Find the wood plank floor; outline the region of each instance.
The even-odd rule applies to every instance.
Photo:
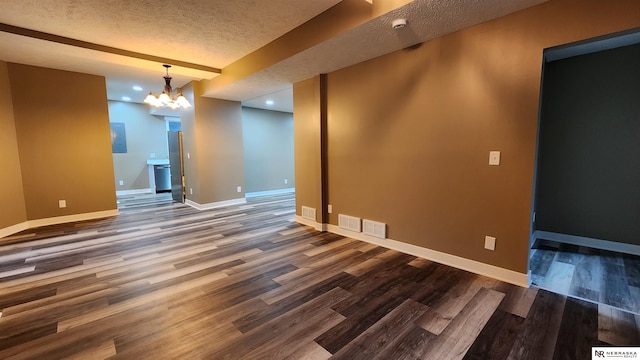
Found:
[[[533,288],[525,289],[405,254],[328,233],[321,233],[292,222],[295,206],[292,194],[252,199],[245,205],[202,211],[171,202],[167,195],[120,198],[121,215],[115,218],[41,228],[0,239],[0,359],[437,359],[590,359],[591,345],[640,345],[639,316],[619,310]]]
[[[640,314],[640,256],[632,255],[545,240],[537,240],[533,247],[531,255],[532,282],[535,286],[564,295],[568,295],[585,300],[610,305],[633,313]]]

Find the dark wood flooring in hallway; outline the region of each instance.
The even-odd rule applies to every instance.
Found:
[[[204,211],[171,202],[168,196],[120,198],[121,215],[115,218],[39,228],[0,240],[0,359],[403,359],[590,359],[592,345],[640,345],[640,317],[627,312],[534,288],[526,289],[341,236],[316,231],[292,222],[295,206],[292,194],[249,199],[248,204]]]

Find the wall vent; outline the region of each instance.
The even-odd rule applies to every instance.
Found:
[[[360,218],[339,214],[338,219],[338,224],[340,228],[342,228],[353,231],[358,232],[362,231],[361,230],[361,220]]]
[[[317,209],[304,206],[302,206],[302,217],[306,219],[316,221],[316,210]]]
[[[371,236],[383,239],[387,238],[386,237],[386,223],[377,222],[365,219],[363,219],[363,233]]]

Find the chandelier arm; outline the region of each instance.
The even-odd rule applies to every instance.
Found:
[[[156,97],[151,91],[144,102],[157,107],[162,107],[167,106],[173,109],[182,108],[188,108],[192,106],[187,99],[182,95],[181,88],[177,88],[177,97],[174,99],[172,95],[173,90],[170,83],[173,77],[169,76],[168,70],[172,66],[167,64],[163,64],[166,70],[166,75],[164,76],[165,82],[164,91]]]

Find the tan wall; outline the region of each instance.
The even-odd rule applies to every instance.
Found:
[[[181,114],[181,130],[183,134],[183,159],[186,193],[186,199],[199,203],[200,186],[199,180],[198,157],[196,139],[195,107],[193,106],[191,108],[180,110]],[[191,104],[195,106],[194,86],[198,82],[192,82],[182,87],[183,95],[189,100]]]
[[[18,147],[16,136],[12,102],[7,65],[5,62],[0,61],[0,155],[0,185],[0,200],[0,230],[7,227],[18,224],[23,223],[27,220]]]
[[[127,146],[127,153],[113,153],[116,190],[149,189],[148,167],[145,161],[153,159],[168,159],[168,148],[166,122],[163,116],[157,116],[149,115],[149,105],[117,101],[109,101],[109,112],[110,122],[116,122],[125,123]],[[124,185],[119,185],[119,180],[123,180]],[[155,154],[155,158],[150,157],[151,152]]]
[[[233,199],[244,198],[245,193],[242,133],[242,115],[240,102],[222,100],[193,95],[201,93],[200,82],[193,82],[188,86],[183,88],[184,94],[193,104],[192,108],[181,112],[185,156],[185,173],[187,189],[187,199],[203,205]],[[241,186],[241,192],[237,192],[237,186]],[[186,158],[188,152],[191,158]],[[193,188],[193,194],[189,193]]]
[[[321,221],[320,213],[322,209],[321,151],[320,140],[320,118],[321,114],[320,107],[320,75],[293,85],[294,101],[294,143],[296,190],[296,214],[301,216],[301,205],[317,209],[316,220]]]
[[[544,48],[640,26],[640,2],[624,1],[604,1],[553,0],[547,3],[425,43],[415,49],[399,51],[328,75],[328,156],[329,202],[334,208],[329,222],[336,225],[338,212],[388,223],[388,238],[525,273],[527,269],[529,230],[542,52]],[[318,131],[309,124],[316,105],[310,80],[294,86],[296,142],[296,169],[298,205],[312,203],[317,194],[317,172],[313,164],[315,154],[311,144]],[[502,164],[496,167],[487,165],[490,150],[502,151]],[[483,248],[485,235],[496,236],[496,250],[492,252]]]
[[[16,64],[8,64],[13,101],[16,129],[28,219],[30,220],[116,209],[115,188],[105,81],[103,77]],[[67,208],[58,209],[58,202],[61,198],[67,201]]]
[[[293,117],[291,113],[242,107],[242,123],[244,151],[244,161],[246,192],[256,192],[282,189],[295,187],[293,137]],[[283,183],[286,178],[287,184]]]

